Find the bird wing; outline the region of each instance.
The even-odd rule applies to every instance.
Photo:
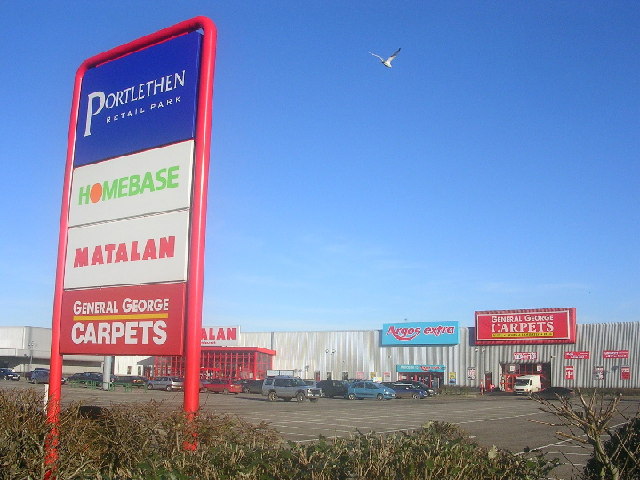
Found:
[[[372,55],[378,58],[382,61],[386,60],[385,59],[378,55],[374,53],[370,52],[368,52]]]
[[[389,62],[391,62],[399,53],[401,49],[402,48],[398,48],[387,60]]]

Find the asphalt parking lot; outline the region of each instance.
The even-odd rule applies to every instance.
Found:
[[[475,442],[489,447],[493,445],[517,453],[529,450],[538,450],[560,460],[564,464],[555,471],[557,478],[570,479],[591,455],[591,451],[564,440],[559,440],[554,431],[561,429],[536,422],[559,422],[554,415],[541,411],[538,403],[527,398],[501,394],[480,396],[438,396],[421,400],[403,399],[385,401],[332,399],[322,398],[317,403],[270,402],[260,395],[252,394],[227,395],[202,393],[200,399],[201,409],[238,416],[251,423],[266,422],[289,440],[296,442],[312,442],[321,435],[327,437],[346,436],[359,432],[389,433],[416,429],[430,421],[441,421],[459,425]],[[147,391],[143,389],[126,392],[120,390],[107,392],[88,388],[75,388],[65,385],[62,390],[62,403],[80,402],[84,404],[105,406],[134,402],[161,401],[166,408],[182,408],[183,396],[182,392]],[[22,381],[0,381],[0,389],[15,388],[29,388],[41,390],[44,396],[44,385],[31,385]],[[622,413],[633,416],[640,407],[640,399],[626,399],[621,404]]]

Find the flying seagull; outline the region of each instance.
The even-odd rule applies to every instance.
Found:
[[[393,61],[398,54],[402,48],[398,48],[392,55],[385,59],[382,57],[374,53],[370,52],[369,53],[374,56],[380,59],[381,63],[386,67],[388,68],[392,68],[391,62]]]

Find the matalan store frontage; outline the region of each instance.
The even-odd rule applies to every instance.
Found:
[[[370,330],[276,332],[243,332],[239,327],[206,327],[203,331],[201,372],[203,377],[264,378],[268,370],[285,370],[307,379],[372,379],[382,381],[402,379],[419,379],[435,387],[443,385],[494,388],[511,391],[518,375],[540,375],[543,386],[622,388],[640,388],[640,322],[577,324],[575,308],[546,308],[541,309],[503,310],[475,312],[475,327],[460,327],[458,322],[403,322],[383,324],[381,329]],[[180,357],[135,357],[121,356],[114,359],[115,374],[178,375],[182,373]]]

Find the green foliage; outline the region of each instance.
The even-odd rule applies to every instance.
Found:
[[[518,456],[495,448],[487,449],[474,444],[456,426],[437,422],[427,424],[417,431],[390,435],[356,434],[348,438],[319,438],[316,442],[301,444],[286,442],[267,424],[253,425],[234,417],[202,412],[190,423],[182,412],[171,411],[159,403],[114,406],[89,415],[77,404],[61,411],[59,455],[56,472],[58,480],[111,479],[125,480],[248,479],[254,480],[289,479],[334,480],[420,479],[459,480],[478,477],[484,480],[533,479],[547,478],[555,464],[540,456]],[[44,473],[44,442],[47,435],[47,425],[40,398],[29,390],[17,393],[0,391],[0,480],[41,479]],[[197,430],[197,450],[184,449],[185,442],[193,441]]]

